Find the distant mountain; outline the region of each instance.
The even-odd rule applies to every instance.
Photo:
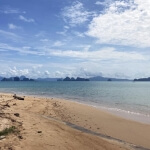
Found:
[[[22,75],[21,77],[20,75],[20,80],[23,80],[25,77],[26,79],[26,77]]]
[[[88,79],[91,81],[130,81],[132,80],[124,79],[112,78],[108,77],[96,76],[97,77],[92,77]]]
[[[38,78],[34,80],[38,81],[56,81],[60,79],[61,78]]]
[[[6,78],[4,77],[0,78],[0,81],[34,81],[34,79],[30,79],[25,77],[26,76],[22,76],[20,77],[14,77]]]
[[[134,79],[134,81],[150,81],[150,77],[146,78],[144,78]]]
[[[16,77],[12,77],[8,78],[2,77],[0,75],[0,81],[130,81],[132,80],[125,79],[111,78],[99,76],[88,78],[83,78],[77,77],[76,79],[72,77],[72,78],[67,77],[63,79],[61,78],[43,78],[31,79],[24,76]],[[143,78],[139,79],[135,79],[134,81],[149,81],[150,79],[150,78]]]
[[[61,81],[61,78],[43,78],[31,79],[24,76],[19,76],[21,77],[9,77],[11,78],[0,77],[0,81],[56,81],[60,79]]]
[[[95,76],[97,77],[92,77],[88,79],[91,81],[107,81],[108,79],[109,78],[105,78],[101,76]]]
[[[89,81],[89,79],[77,77],[76,79],[72,77],[73,78],[67,77],[62,80],[63,81]],[[56,80],[59,81],[61,80]]]
[[[1,77],[0,75],[0,81],[5,77]]]
[[[0,81],[14,81],[10,78],[4,78]]]

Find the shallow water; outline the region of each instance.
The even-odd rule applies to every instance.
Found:
[[[150,123],[150,82],[93,82],[89,81],[91,82],[0,82],[0,92],[4,92],[21,94],[48,97],[53,97],[60,98],[77,101],[77,102],[84,103],[91,105],[95,107],[104,109],[109,111],[117,115],[122,116],[136,120],[137,120]]]

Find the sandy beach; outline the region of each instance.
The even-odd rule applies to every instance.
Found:
[[[0,131],[15,125],[16,131],[8,135],[0,140],[0,150],[36,150],[77,150],[75,149],[84,150],[123,150],[132,149],[139,150],[150,149],[150,125],[124,119],[113,115],[107,112],[82,104],[74,102],[61,99],[50,98],[30,97],[25,95],[24,100],[18,100],[14,99],[12,94],[6,94],[0,93]]]

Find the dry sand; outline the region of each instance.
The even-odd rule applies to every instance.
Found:
[[[16,133],[8,135],[2,140],[0,140],[0,150],[6,149],[13,150],[78,150],[121,150],[134,149],[139,150],[150,149],[150,125],[136,122],[120,118],[98,109],[85,105],[61,99],[45,98],[30,97],[26,96],[24,101],[14,100],[12,94],[0,94],[0,131],[7,127],[16,126],[18,131]],[[13,114],[19,113],[18,117]]]

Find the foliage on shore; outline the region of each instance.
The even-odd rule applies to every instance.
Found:
[[[12,126],[8,128],[3,129],[5,130],[0,131],[0,136],[3,136],[16,132],[16,127],[14,126]]]

